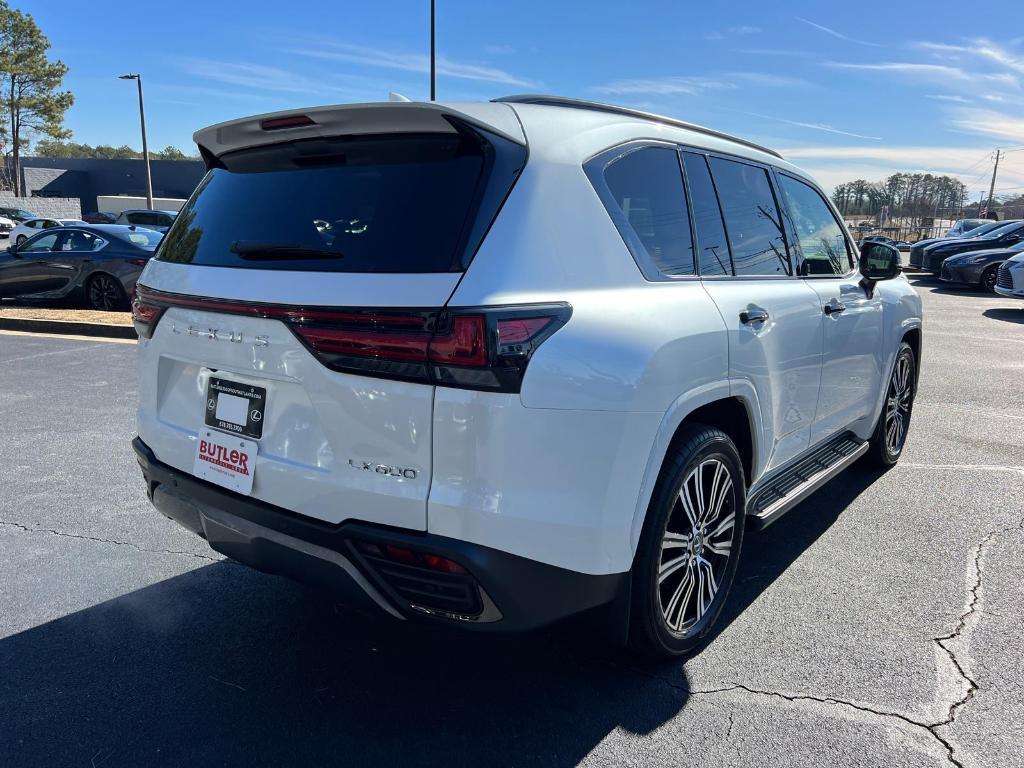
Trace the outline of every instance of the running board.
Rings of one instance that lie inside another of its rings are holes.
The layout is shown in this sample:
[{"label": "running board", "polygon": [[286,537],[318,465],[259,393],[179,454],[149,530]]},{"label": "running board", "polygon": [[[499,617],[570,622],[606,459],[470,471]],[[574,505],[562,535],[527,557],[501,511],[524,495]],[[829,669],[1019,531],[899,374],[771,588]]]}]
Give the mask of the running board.
[{"label": "running board", "polygon": [[848,433],[828,442],[814,451],[807,457],[769,481],[752,495],[747,508],[748,521],[757,529],[763,529],[812,494],[863,455],[869,449],[869,443],[857,440],[852,434]]}]

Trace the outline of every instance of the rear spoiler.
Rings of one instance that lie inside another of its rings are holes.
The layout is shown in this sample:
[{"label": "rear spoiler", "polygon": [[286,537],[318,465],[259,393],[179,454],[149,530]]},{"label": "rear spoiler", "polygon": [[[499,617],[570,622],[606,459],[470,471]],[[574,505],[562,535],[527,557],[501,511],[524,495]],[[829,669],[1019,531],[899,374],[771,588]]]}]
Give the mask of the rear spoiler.
[{"label": "rear spoiler", "polygon": [[267,113],[212,125],[196,132],[193,137],[208,167],[216,164],[215,159],[229,152],[288,141],[362,134],[416,133],[457,133],[451,119],[496,134],[512,142],[525,146],[526,142],[518,121],[508,104],[477,103],[453,106],[423,102],[380,102],[363,104],[324,106]]}]

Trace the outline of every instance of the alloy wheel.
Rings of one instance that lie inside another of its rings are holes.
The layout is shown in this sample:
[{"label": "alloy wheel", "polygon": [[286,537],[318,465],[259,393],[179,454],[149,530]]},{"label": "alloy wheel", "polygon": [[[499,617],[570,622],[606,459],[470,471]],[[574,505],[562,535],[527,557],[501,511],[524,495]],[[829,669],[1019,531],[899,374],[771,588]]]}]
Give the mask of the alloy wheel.
[{"label": "alloy wheel", "polygon": [[994,292],[995,286],[996,285],[998,269],[989,269],[982,275],[982,287],[989,292]]},{"label": "alloy wheel", "polygon": [[706,616],[722,584],[731,553],[736,515],[733,477],[727,465],[718,459],[710,458],[703,461],[687,475],[680,488],[662,540],[658,574],[659,601],[663,617],[669,629],[677,633],[685,633]]},{"label": "alloy wheel", "polygon": [[96,309],[109,311],[118,308],[121,300],[121,288],[114,279],[105,275],[98,275],[91,280],[89,286],[89,298],[91,306]]},{"label": "alloy wheel", "polygon": [[886,447],[891,455],[896,456],[901,452],[906,437],[912,400],[911,361],[909,355],[900,355],[895,366],[887,394],[886,405],[885,440]]}]

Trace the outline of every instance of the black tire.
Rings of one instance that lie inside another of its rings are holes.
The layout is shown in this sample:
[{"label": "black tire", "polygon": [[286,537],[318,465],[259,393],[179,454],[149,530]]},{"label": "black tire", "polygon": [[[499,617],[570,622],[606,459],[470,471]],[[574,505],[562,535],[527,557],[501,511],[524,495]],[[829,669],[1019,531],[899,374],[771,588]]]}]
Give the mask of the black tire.
[{"label": "black tire", "polygon": [[999,265],[995,265],[986,269],[982,274],[979,284],[980,288],[991,293],[995,293],[995,287],[998,275]]},{"label": "black tire", "polygon": [[[676,437],[665,460],[649,506],[634,563],[630,625],[630,646],[641,653],[664,658],[687,654],[699,646],[717,620],[733,582],[742,544],[745,516],[746,485],[741,458],[731,438],[721,430],[702,424],[691,424]],[[697,491],[721,502],[707,505],[709,517],[716,506],[721,511],[699,533],[681,498],[684,483],[692,507]],[[716,587],[712,592],[705,589],[708,583]],[[702,488],[705,482],[713,483],[710,489]],[[710,603],[701,604],[711,594]],[[720,552],[728,543],[728,552]],[[714,576],[709,582],[705,574]]]},{"label": "black tire", "polygon": [[125,310],[128,306],[128,299],[123,287],[118,279],[106,273],[97,273],[88,279],[85,292],[87,304],[94,310],[107,311]]},{"label": "black tire", "polygon": [[15,245],[17,246],[21,246],[26,240],[27,239],[25,235],[18,235],[16,239]]},{"label": "black tire", "polygon": [[[913,351],[908,343],[902,342],[896,356],[886,387],[885,400],[866,455],[876,465],[886,467],[894,465],[902,454],[910,424],[916,388],[916,362]],[[899,424],[893,428],[893,420],[899,415]],[[892,429],[897,430],[898,434],[893,434]]]}]

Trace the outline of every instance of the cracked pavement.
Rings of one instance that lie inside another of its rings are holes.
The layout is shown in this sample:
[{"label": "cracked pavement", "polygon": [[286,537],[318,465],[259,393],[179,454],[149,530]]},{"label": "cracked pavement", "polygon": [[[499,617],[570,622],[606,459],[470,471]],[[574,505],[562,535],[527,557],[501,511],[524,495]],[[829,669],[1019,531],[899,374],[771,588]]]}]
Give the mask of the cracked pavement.
[{"label": "cracked pavement", "polygon": [[132,346],[0,334],[0,460],[0,753],[10,766],[336,763],[421,765],[636,766],[1024,766],[1024,399],[1024,303],[920,283],[927,323],[921,386],[906,452],[898,467],[882,475],[856,466],[762,533],[750,533],[723,623],[706,648],[685,662],[654,663],[604,649],[589,626],[524,637],[480,637],[403,625],[355,612],[303,587],[232,564],[148,507],[130,446],[136,386]]}]

